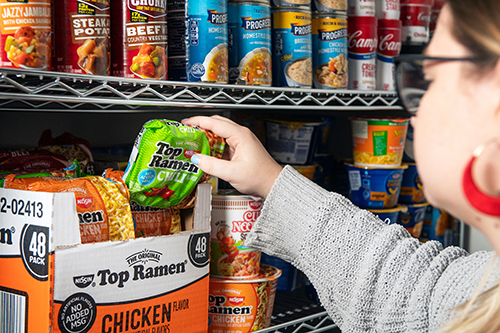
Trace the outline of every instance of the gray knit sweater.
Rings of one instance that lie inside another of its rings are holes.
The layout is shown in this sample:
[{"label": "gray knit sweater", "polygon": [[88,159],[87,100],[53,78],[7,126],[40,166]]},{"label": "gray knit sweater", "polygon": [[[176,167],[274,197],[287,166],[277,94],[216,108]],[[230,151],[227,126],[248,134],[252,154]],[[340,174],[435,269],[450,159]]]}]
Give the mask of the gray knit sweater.
[{"label": "gray knit sweater", "polygon": [[[399,225],[386,225],[373,214],[357,207],[341,195],[327,191],[300,175],[288,165],[280,174],[267,198],[262,211],[246,241],[247,245],[288,261],[305,273],[317,290],[321,303],[343,332],[435,332],[453,315],[451,308],[471,298],[495,254],[491,252],[480,252],[470,255],[462,249],[455,247],[442,248],[439,242],[429,242],[422,244]],[[498,262],[485,287],[490,288],[500,277]]]}]

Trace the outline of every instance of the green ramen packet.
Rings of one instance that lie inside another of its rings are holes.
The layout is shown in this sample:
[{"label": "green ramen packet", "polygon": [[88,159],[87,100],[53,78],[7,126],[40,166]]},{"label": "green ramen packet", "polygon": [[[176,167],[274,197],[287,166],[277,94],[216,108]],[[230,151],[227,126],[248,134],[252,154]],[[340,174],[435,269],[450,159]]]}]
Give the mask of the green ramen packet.
[{"label": "green ramen packet", "polygon": [[141,205],[162,208],[187,208],[193,205],[194,199],[194,189],[198,183],[208,180],[209,176],[203,173],[190,159],[194,153],[203,154],[221,158],[225,147],[225,140],[215,135],[210,131],[195,127],[184,125],[179,122],[162,119],[145,122],[134,144],[127,169],[124,174],[123,179],[130,190],[131,200]]}]

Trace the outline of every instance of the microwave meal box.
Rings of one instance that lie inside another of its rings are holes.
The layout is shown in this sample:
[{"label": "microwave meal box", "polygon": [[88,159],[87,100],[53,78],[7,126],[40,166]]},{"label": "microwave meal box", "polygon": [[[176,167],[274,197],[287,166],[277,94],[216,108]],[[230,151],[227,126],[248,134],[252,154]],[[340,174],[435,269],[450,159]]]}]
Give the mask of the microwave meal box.
[{"label": "microwave meal box", "polygon": [[208,324],[209,256],[211,184],[198,184],[195,208],[183,213],[185,231],[175,235],[141,238],[122,241],[81,244],[74,194],[37,192],[0,188],[0,265],[3,269],[0,275],[0,298],[3,302],[0,311],[0,316],[11,320],[1,325],[10,332],[61,332],[65,333],[108,332],[144,332],[157,333],[180,332],[206,332]]}]

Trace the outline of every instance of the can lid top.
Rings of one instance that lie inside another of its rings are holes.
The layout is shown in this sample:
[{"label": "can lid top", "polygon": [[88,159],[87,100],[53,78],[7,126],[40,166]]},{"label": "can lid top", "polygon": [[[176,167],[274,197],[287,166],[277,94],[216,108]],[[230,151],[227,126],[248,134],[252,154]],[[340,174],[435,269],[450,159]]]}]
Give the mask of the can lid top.
[{"label": "can lid top", "polygon": [[420,4],[424,5],[433,6],[434,4],[434,0],[402,0],[401,3],[401,5],[416,4]]},{"label": "can lid top", "polygon": [[403,21],[399,20],[380,19],[378,21],[379,28],[391,28],[402,29],[402,22]]},{"label": "can lid top", "polygon": [[377,26],[378,24],[378,20],[376,17],[372,16],[349,16],[349,22],[350,24],[359,25],[368,25]]}]

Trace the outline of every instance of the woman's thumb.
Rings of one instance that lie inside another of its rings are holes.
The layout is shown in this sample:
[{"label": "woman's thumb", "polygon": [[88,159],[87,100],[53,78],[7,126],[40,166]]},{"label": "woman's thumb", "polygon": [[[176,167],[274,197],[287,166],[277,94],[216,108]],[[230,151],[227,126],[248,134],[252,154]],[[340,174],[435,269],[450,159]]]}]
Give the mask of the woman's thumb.
[{"label": "woman's thumb", "polygon": [[224,164],[228,163],[228,161],[222,160],[211,156],[200,154],[194,154],[191,158],[191,162],[199,167],[202,171],[206,173],[217,177],[225,180],[226,178],[225,172],[222,171],[228,168],[224,168]]}]

